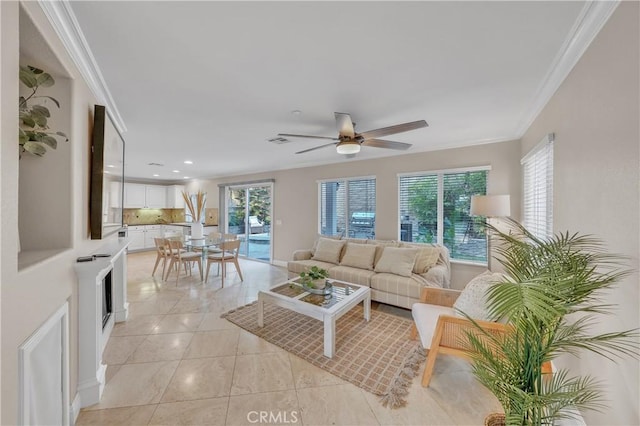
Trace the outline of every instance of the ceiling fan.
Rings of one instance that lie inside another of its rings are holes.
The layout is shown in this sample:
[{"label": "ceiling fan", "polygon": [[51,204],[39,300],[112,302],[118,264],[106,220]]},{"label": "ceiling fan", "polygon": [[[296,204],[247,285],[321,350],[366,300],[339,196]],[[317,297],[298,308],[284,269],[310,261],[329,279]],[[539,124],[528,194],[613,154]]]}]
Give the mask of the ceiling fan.
[{"label": "ceiling fan", "polygon": [[282,133],[277,135],[281,137],[292,137],[322,139],[336,141],[297,152],[295,154],[301,154],[333,145],[335,145],[338,154],[354,155],[360,151],[361,145],[379,148],[402,150],[410,148],[413,144],[377,139],[380,137],[413,130],[429,126],[425,120],[415,121],[363,132],[358,134],[355,130],[355,124],[348,113],[334,113],[339,136],[335,137],[316,136]]}]

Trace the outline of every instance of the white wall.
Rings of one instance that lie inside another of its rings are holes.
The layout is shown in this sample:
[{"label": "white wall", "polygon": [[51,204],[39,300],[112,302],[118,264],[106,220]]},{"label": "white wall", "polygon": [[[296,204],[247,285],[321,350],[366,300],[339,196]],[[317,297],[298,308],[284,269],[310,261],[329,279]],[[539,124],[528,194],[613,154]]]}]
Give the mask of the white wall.
[{"label": "white wall", "polygon": [[[634,274],[620,283],[618,287],[606,297],[605,302],[618,304],[615,314],[600,322],[595,332],[640,328],[638,263],[639,251],[639,168],[640,164],[639,99],[640,59],[639,2],[622,2],[568,77],[523,137],[522,142],[523,156],[547,133],[555,131],[554,162],[554,230],[592,234],[604,240],[610,251],[628,256]],[[594,355],[584,353],[578,358],[567,356],[558,363],[576,375],[590,374],[604,382],[608,401],[603,413],[585,412],[587,424],[613,425],[640,425],[639,390],[639,361],[627,359],[615,363]]]},{"label": "white wall", "polygon": [[[283,224],[272,226],[275,260],[284,261],[290,260],[294,250],[310,248],[317,234],[318,212],[317,181],[323,179],[375,175],[377,180],[376,239],[398,239],[398,185],[397,174],[402,173],[490,165],[492,169],[489,176],[488,192],[495,194],[512,194],[512,217],[519,217],[520,195],[520,145],[518,141],[477,146],[397,156],[381,159],[354,161],[322,166],[295,169],[205,181],[191,181],[187,187],[190,192],[201,189],[207,192],[208,207],[218,207],[218,184],[275,178],[273,212],[273,224],[279,219]],[[482,267],[454,264],[452,270],[452,287],[461,288],[474,276],[483,271]]]},{"label": "white wall", "polygon": [[[76,257],[96,251],[104,242],[89,240],[88,228],[89,182],[90,159],[89,155],[90,127],[95,100],[69,58],[64,48],[36,2],[1,2],[0,3],[0,91],[2,106],[0,113],[0,133],[2,137],[0,152],[0,200],[1,206],[0,239],[0,279],[2,295],[0,307],[1,323],[1,410],[0,424],[17,424],[18,400],[18,347],[68,299],[70,303],[70,397],[75,397],[77,374],[77,285],[74,265]],[[19,38],[18,27],[20,6],[24,7],[62,66],[62,70],[70,77],[69,101],[64,107],[70,115],[70,143],[66,148],[50,152],[50,161],[58,155],[69,165],[66,176],[59,180],[46,182],[52,192],[60,191],[61,196],[50,199],[54,213],[71,205],[71,216],[60,218],[71,247],[44,261],[19,271],[17,259],[18,223],[18,119],[17,114],[19,55]]]}]

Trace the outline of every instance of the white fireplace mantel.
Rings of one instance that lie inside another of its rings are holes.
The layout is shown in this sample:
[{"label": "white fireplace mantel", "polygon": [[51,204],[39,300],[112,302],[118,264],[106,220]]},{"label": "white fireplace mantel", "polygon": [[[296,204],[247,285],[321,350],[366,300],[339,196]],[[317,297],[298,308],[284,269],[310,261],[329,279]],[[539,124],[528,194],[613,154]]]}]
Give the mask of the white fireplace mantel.
[{"label": "white fireplace mantel", "polygon": [[[79,262],[74,265],[78,279],[78,303],[79,319],[78,323],[79,333],[78,341],[79,361],[78,393],[80,398],[80,406],[84,407],[99,403],[105,383],[106,365],[102,363],[102,354],[105,346],[115,322],[121,322],[126,320],[128,315],[127,288],[127,262],[126,249],[129,244],[129,238],[119,238],[107,243],[93,254],[109,254],[109,257],[100,257],[88,262]],[[112,270],[112,314],[104,328],[102,324],[102,294],[103,279]]]}]

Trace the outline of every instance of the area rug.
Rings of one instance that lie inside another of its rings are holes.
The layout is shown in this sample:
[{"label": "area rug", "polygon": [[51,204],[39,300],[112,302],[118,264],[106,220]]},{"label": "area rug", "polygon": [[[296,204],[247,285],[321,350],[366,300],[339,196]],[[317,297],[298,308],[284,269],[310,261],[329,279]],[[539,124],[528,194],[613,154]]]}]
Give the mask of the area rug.
[{"label": "area rug", "polygon": [[336,344],[334,358],[328,358],[323,355],[323,326],[322,322],[292,311],[268,303],[264,304],[264,327],[260,328],[257,324],[257,306],[255,302],[223,314],[222,317],[250,332],[357,386],[381,397],[381,404],[395,408],[404,405],[410,383],[425,358],[425,352],[418,340],[414,341],[408,339],[411,320],[372,310],[369,323],[363,317],[363,309],[360,304],[338,320],[336,326]]}]

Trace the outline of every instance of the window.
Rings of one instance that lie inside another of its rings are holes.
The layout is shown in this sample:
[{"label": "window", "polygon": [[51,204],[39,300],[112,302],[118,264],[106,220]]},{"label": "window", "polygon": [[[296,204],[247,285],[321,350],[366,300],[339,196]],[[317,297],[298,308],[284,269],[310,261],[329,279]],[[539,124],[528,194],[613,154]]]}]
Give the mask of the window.
[{"label": "window", "polygon": [[523,167],[523,202],[523,225],[534,235],[539,238],[544,239],[551,237],[553,233],[553,152],[554,133],[550,133],[520,161]]},{"label": "window", "polygon": [[487,263],[487,247],[482,218],[473,217],[469,214],[471,195],[485,195],[488,167],[479,168],[405,175],[399,176],[400,240],[405,241],[436,243],[442,244],[449,249],[452,259]]},{"label": "window", "polygon": [[320,207],[319,222],[319,233],[327,236],[338,235],[347,236],[353,238],[366,238],[371,239],[375,238],[376,187],[376,179],[368,177],[319,182],[319,203]]}]

